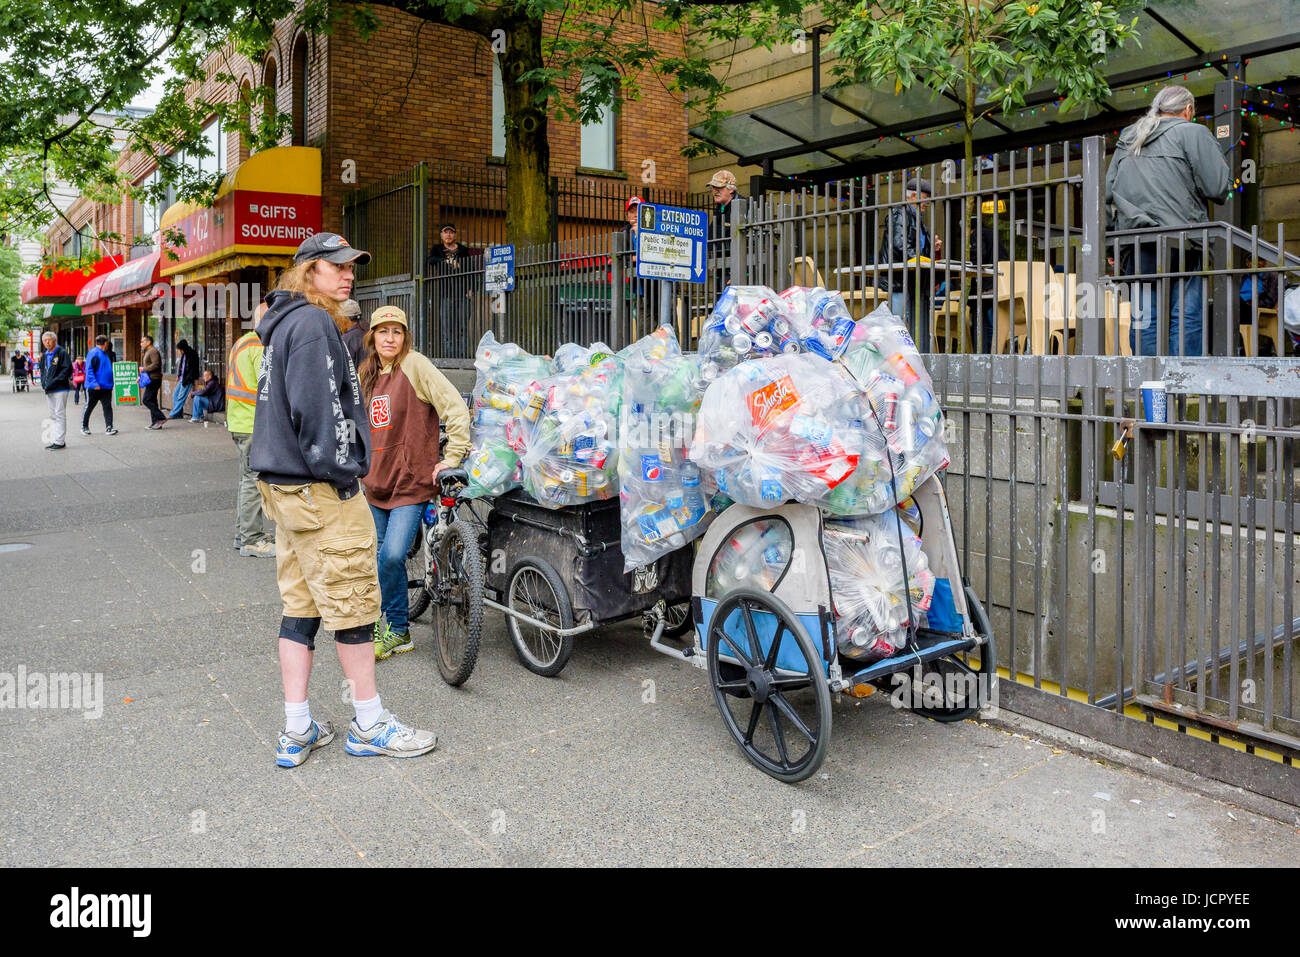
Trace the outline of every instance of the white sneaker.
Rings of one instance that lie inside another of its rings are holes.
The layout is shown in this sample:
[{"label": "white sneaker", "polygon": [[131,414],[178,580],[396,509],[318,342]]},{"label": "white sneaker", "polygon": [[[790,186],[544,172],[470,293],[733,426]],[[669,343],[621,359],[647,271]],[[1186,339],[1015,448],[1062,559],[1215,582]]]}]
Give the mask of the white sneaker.
[{"label": "white sneaker", "polygon": [[436,749],[437,737],[434,732],[414,729],[402,723],[385,708],[377,723],[367,731],[362,731],[354,717],[350,724],[345,749],[349,754],[361,756],[388,756],[407,758],[421,755]]}]

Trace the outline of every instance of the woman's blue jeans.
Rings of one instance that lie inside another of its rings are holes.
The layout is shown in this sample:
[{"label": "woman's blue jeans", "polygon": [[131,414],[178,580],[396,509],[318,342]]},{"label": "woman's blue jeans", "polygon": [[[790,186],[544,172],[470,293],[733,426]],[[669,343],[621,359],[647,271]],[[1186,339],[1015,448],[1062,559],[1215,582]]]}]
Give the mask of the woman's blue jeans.
[{"label": "woman's blue jeans", "polygon": [[408,580],[406,569],[406,555],[419,528],[426,504],[417,504],[402,506],[389,510],[370,504],[370,508],[375,522],[378,545],[378,576],[381,588],[382,609],[388,625],[396,634],[409,632]]}]

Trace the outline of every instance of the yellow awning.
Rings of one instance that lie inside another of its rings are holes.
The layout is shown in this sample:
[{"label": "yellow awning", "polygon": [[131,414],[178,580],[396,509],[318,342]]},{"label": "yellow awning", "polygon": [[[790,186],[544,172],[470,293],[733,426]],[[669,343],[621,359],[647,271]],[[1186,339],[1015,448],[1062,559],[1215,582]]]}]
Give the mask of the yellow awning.
[{"label": "yellow awning", "polygon": [[244,268],[263,267],[284,269],[292,265],[292,256],[282,255],[241,254],[205,264],[192,269],[179,271],[170,277],[174,283],[200,282]]}]

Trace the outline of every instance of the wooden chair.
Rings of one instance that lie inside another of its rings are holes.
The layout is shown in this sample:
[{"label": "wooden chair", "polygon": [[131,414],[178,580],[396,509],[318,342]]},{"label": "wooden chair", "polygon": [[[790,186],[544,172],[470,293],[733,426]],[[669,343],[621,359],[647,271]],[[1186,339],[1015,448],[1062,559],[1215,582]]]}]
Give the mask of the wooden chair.
[{"label": "wooden chair", "polygon": [[[1261,340],[1265,336],[1269,336],[1273,342],[1276,355],[1285,355],[1284,349],[1280,339],[1279,318],[1278,310],[1274,308],[1266,308],[1260,307],[1258,311],[1258,335]],[[1258,343],[1252,341],[1251,327],[1252,317],[1249,310],[1243,310],[1243,314],[1240,324],[1240,330],[1246,354],[1250,356],[1258,356]]]},{"label": "wooden chair", "polygon": [[1013,338],[1020,346],[1020,350],[1042,354],[1042,343],[1038,340],[1046,340],[1045,329],[1035,335],[1031,318],[1041,314],[1044,308],[1051,308],[1053,295],[1057,296],[1057,306],[1061,308],[1062,291],[1050,292],[1050,274],[1045,263],[1016,261],[999,261],[996,287],[997,291],[994,325],[994,341],[998,352],[1010,352]]}]

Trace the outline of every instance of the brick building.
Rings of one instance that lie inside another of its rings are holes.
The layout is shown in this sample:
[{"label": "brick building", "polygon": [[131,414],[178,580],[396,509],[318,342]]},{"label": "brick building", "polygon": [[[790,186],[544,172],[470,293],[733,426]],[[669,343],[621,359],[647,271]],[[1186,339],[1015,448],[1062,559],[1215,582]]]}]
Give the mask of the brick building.
[{"label": "brick building", "polygon": [[[215,119],[203,133],[216,155],[190,164],[227,173],[222,199],[211,212],[165,203],[156,208],[129,199],[112,206],[78,198],[65,212],[72,225],[60,221],[47,233],[45,248],[51,254],[79,251],[93,229],[153,238],[153,244],[99,249],[135,276],[107,275],[104,289],[81,287],[79,301],[32,286],[30,301],[51,303],[59,314],[49,318],[64,343],[79,355],[100,331],[110,335],[122,358],[137,359],[140,333],[154,334],[170,373],[175,342],[185,337],[217,371],[255,300],[246,289],[268,290],[288,263],[297,241],[208,248],[206,231],[236,228],[221,207],[243,191],[285,190],[305,198],[319,196],[319,218],[310,228],[343,232],[343,199],[349,192],[402,173],[421,163],[445,164],[469,181],[499,181],[503,170],[504,132],[500,77],[490,45],[478,35],[425,22],[396,10],[374,8],[382,26],[365,41],[349,22],[328,36],[309,36],[287,20],[278,24],[264,60],[255,63],[223,49],[209,56],[207,74],[228,73],[239,79],[235,86],[206,79],[195,96],[228,102],[260,81],[276,89],[275,111],[293,119],[278,147],[252,157],[236,131],[222,131]],[[550,120],[551,173],[596,194],[641,191],[646,160],[652,160],[656,188],[684,192],[687,180],[685,111],[681,101],[652,81],[641,96],[591,127]],[[143,183],[157,173],[149,156],[127,151],[118,165],[133,183]],[[188,240],[180,262],[172,261],[157,248],[160,227],[183,227]],[[223,287],[227,294],[184,300],[181,283]],[[461,239],[472,244],[489,238],[473,235],[484,219],[469,215]],[[667,53],[680,52],[680,37],[656,33],[653,41]],[[606,217],[577,227],[577,232],[613,228]],[[436,240],[433,222],[426,224],[426,247]],[[274,233],[274,219],[258,228]],[[155,259],[153,273],[140,259]],[[285,177],[300,177],[301,190]]]}]

